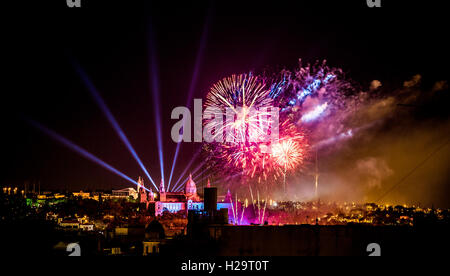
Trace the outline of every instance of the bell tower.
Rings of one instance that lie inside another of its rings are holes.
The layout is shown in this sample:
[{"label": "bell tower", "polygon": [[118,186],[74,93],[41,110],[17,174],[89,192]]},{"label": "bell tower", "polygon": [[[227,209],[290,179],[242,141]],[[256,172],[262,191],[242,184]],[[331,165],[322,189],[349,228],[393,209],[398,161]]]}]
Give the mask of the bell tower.
[{"label": "bell tower", "polygon": [[160,191],[160,198],[159,200],[164,202],[165,200],[166,202],[166,194],[164,186],[164,181],[165,180],[161,179],[160,188],[159,193]]},{"label": "bell tower", "polygon": [[138,188],[139,202],[142,203],[146,203],[147,201],[147,193],[146,193],[143,179],[140,176],[138,179]]}]

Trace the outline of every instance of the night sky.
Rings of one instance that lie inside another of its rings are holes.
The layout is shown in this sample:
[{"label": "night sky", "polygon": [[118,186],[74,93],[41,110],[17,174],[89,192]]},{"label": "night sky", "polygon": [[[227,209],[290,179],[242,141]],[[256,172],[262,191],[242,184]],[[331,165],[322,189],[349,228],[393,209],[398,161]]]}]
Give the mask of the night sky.
[{"label": "night sky", "polygon": [[[3,43],[7,44],[8,85],[2,90],[2,157],[5,163],[1,176],[1,185],[21,185],[26,181],[40,181],[41,189],[82,190],[121,188],[130,186],[126,181],[58,144],[27,124],[23,118],[33,119],[52,129],[81,146],[134,179],[143,174],[96,104],[74,69],[71,61],[77,61],[90,77],[156,182],[160,179],[149,67],[149,39],[152,31],[157,51],[161,100],[161,114],[165,164],[165,178],[168,179],[176,144],[170,138],[171,127],[177,121],[169,119],[172,108],[185,105],[201,39],[205,37],[194,94],[194,98],[202,98],[214,82],[234,73],[243,73],[271,68],[296,68],[299,58],[310,62],[326,59],[330,65],[342,68],[353,79],[366,86],[375,78],[393,87],[416,74],[422,75],[425,87],[448,77],[449,48],[447,22],[447,10],[437,1],[382,1],[383,8],[367,8],[365,0],[339,1],[201,1],[82,1],[82,8],[67,8],[64,0],[53,1],[35,1],[28,5],[22,2],[4,10],[11,15],[5,24],[7,29]],[[200,144],[184,144],[181,149],[174,175],[175,181]]]}]

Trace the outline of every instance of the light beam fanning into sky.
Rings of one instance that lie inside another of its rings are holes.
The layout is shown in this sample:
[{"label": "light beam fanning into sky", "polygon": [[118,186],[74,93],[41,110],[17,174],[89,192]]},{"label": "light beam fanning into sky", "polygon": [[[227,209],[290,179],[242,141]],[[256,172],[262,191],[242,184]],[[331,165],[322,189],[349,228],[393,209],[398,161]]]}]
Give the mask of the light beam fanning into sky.
[{"label": "light beam fanning into sky", "polygon": [[150,175],[139,157],[129,141],[127,137],[118,123],[102,98],[96,88],[87,75],[78,63],[73,62],[75,68],[80,77],[85,85],[100,108],[119,137],[125,145],[139,165],[145,174],[151,182],[156,190],[158,191],[158,188]]},{"label": "light beam fanning into sky", "polygon": [[162,134],[162,130],[160,104],[160,94],[159,79],[158,64],[155,41],[155,37],[153,33],[152,27],[150,25],[149,36],[149,48],[150,52],[149,57],[151,81],[151,85],[153,104],[154,115],[155,121],[157,140],[159,161],[160,161],[161,178],[164,184],[164,166],[163,155]]},{"label": "light beam fanning into sky", "polygon": [[173,187],[176,187],[181,180],[182,178],[186,173],[191,166],[192,164],[200,153],[201,152],[201,148],[198,149],[198,150],[191,159],[188,164],[183,171],[176,182]]},{"label": "light beam fanning into sky", "polygon": [[[178,184],[180,185],[176,187],[175,186],[173,190],[176,191],[180,189],[182,189],[183,185],[186,183],[189,178],[189,177],[190,176],[186,177],[183,181]],[[206,162],[201,162],[190,174],[192,175],[196,173],[205,163]]]},{"label": "light beam fanning into sky", "polygon": [[[186,105],[189,109],[193,96],[195,87],[197,82],[200,65],[202,60],[205,47],[206,43],[206,40],[210,22],[210,17],[211,11],[208,11],[208,13],[203,30],[198,51],[197,52],[195,64],[193,73],[191,81],[189,88],[187,101]],[[180,148],[182,143],[180,141],[177,145],[173,161],[170,175],[168,183],[168,187],[167,190],[169,190],[173,174]]]},{"label": "light beam fanning into sky", "polygon": [[[78,146],[69,140],[42,125],[37,122],[31,120],[27,120],[31,125],[58,142],[75,152],[89,160],[97,164],[113,173],[134,184],[138,186],[140,185],[137,182],[115,168],[100,159],[84,149]],[[144,187],[145,190],[150,191],[150,190]]]}]

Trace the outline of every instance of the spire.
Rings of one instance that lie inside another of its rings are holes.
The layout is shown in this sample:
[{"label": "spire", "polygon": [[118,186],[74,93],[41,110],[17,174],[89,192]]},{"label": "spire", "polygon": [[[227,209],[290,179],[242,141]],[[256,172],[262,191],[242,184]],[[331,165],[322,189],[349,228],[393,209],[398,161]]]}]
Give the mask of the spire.
[{"label": "spire", "polygon": [[160,193],[165,193],[164,182],[163,178],[162,180],[161,178],[160,189]]},{"label": "spire", "polygon": [[155,197],[155,195],[151,190],[149,193],[149,197],[148,197],[150,201],[154,201]]},{"label": "spire", "polygon": [[147,193],[146,193],[143,179],[139,176],[138,179],[137,184],[138,182],[138,198],[140,203],[146,203],[147,201]]},{"label": "spire", "polygon": [[210,180],[208,177],[207,188],[210,188],[211,187]]},{"label": "spire", "polygon": [[143,179],[140,175],[138,178],[137,184],[138,183],[137,191],[139,192],[142,191],[140,190],[145,191],[145,187]]},{"label": "spire", "polygon": [[166,201],[166,194],[164,186],[164,181],[162,178],[161,180],[159,192],[159,201],[164,202]]}]

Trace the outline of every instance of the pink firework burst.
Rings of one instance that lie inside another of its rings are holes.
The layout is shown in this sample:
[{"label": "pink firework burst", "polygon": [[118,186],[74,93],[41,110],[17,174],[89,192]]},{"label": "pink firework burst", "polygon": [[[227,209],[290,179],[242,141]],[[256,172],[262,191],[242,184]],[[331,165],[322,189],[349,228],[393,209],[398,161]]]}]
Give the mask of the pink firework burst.
[{"label": "pink firework burst", "polygon": [[289,138],[283,140],[276,144],[272,145],[272,155],[278,165],[286,170],[292,170],[302,163],[303,159],[303,150],[299,142],[289,137]]},{"label": "pink firework burst", "polygon": [[[272,105],[277,105],[270,96],[270,90],[266,89],[263,81],[254,75],[245,75],[234,75],[224,79],[215,84],[207,95],[205,106],[205,118],[204,125],[214,126],[215,131],[214,137],[222,135],[222,142],[205,143],[203,147],[207,154],[209,164],[223,174],[240,173],[245,177],[252,179],[276,180],[281,174],[285,177],[287,172],[293,171],[303,163],[307,145],[305,136],[292,122],[290,118],[285,118],[279,126],[279,139],[259,139],[267,133],[268,119],[271,115],[269,111]],[[230,109],[234,120],[222,122],[214,120],[215,113],[207,108],[214,108],[218,110]],[[259,112],[251,112],[256,108]]]}]

